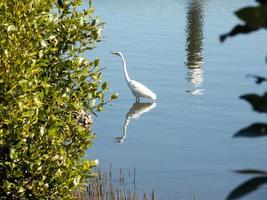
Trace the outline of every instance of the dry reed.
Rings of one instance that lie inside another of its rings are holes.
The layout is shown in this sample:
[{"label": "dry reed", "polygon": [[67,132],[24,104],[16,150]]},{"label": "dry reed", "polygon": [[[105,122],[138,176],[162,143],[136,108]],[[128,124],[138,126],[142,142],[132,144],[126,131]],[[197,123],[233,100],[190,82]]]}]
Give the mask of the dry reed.
[{"label": "dry reed", "polygon": [[156,200],[154,189],[150,194],[143,193],[138,193],[136,186],[136,169],[134,168],[133,174],[129,173],[125,178],[125,176],[120,168],[119,179],[117,182],[113,179],[112,168],[111,165],[108,173],[104,173],[99,169],[96,177],[88,180],[88,183],[83,192],[79,191],[74,192],[75,197],[80,200]]}]

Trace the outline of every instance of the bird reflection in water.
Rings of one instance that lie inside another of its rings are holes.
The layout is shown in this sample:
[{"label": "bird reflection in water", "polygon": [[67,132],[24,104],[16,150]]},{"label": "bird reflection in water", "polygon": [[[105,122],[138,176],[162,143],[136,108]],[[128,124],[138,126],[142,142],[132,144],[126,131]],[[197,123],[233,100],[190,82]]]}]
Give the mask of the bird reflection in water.
[{"label": "bird reflection in water", "polygon": [[202,53],[203,47],[203,23],[204,19],[203,8],[203,0],[189,0],[188,3],[186,17],[187,26],[186,29],[186,46],[187,58],[186,65],[188,69],[187,78],[186,78],[191,84],[190,89],[186,91],[194,95],[200,95],[204,93],[203,84],[204,79],[203,76],[203,57]]},{"label": "bird reflection in water", "polygon": [[132,119],[136,119],[140,118],[143,113],[151,111],[152,109],[156,107],[156,103],[141,103],[135,102],[131,107],[127,113],[125,117],[125,121],[123,127],[123,135],[115,138],[115,142],[120,143],[124,143],[124,141],[127,135],[127,131],[128,127],[129,124]]}]

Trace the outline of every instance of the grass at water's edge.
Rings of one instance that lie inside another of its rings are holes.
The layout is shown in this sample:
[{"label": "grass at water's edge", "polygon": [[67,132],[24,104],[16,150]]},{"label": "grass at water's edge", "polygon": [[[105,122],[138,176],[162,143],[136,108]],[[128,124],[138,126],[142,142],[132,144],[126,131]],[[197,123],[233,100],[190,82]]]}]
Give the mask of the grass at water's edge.
[{"label": "grass at water's edge", "polygon": [[156,196],[154,190],[150,194],[146,193],[139,193],[136,189],[136,170],[134,167],[134,172],[131,174],[130,172],[126,177],[120,169],[118,181],[114,181],[111,165],[108,173],[104,173],[98,168],[97,176],[88,180],[88,184],[83,192],[74,192],[74,196],[79,200],[156,200]]}]

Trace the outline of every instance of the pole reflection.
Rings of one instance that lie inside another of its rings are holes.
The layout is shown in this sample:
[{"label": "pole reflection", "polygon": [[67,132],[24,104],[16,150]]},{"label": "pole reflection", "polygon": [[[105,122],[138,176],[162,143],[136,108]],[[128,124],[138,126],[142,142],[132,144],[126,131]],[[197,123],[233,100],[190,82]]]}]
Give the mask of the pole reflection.
[{"label": "pole reflection", "polygon": [[186,25],[186,45],[187,59],[185,63],[188,69],[187,76],[187,80],[191,83],[188,92],[194,95],[199,95],[203,94],[204,90],[203,85],[204,80],[203,73],[204,75],[203,68],[203,57],[202,53],[203,47],[203,24],[204,20],[203,7],[203,0],[190,0],[187,2]]},{"label": "pole reflection", "polygon": [[126,115],[123,127],[123,135],[118,137],[115,137],[115,142],[120,143],[124,143],[124,141],[127,135],[127,131],[128,127],[129,124],[132,119],[136,119],[140,118],[143,113],[151,111],[152,109],[156,107],[156,103],[140,103],[137,102],[133,103]]}]

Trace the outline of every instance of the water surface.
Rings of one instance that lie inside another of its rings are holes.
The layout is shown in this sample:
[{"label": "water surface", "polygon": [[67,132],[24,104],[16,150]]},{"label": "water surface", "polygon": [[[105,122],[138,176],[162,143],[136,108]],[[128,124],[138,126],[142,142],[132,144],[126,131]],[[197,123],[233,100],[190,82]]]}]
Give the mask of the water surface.
[{"label": "water surface", "polygon": [[[93,146],[88,152],[89,158],[99,158],[102,169],[107,170],[111,162],[115,171],[121,168],[125,171],[133,171],[134,165],[137,169],[137,190],[149,192],[154,188],[159,199],[173,199],[177,197],[182,200],[187,200],[194,196],[201,200],[224,199],[230,190],[249,177],[233,173],[232,170],[246,168],[266,169],[266,139],[233,139],[232,135],[240,129],[256,121],[266,121],[265,116],[252,112],[248,104],[238,99],[239,95],[251,92],[257,92],[262,93],[265,89],[264,85],[259,86],[254,84],[252,79],[245,78],[248,73],[265,74],[267,70],[264,61],[267,46],[266,33],[262,31],[245,36],[240,36],[227,40],[223,45],[218,41],[219,35],[230,30],[239,21],[233,16],[233,11],[245,5],[254,5],[254,0],[219,1],[183,0],[149,0],[145,1],[137,0],[95,0],[96,12],[106,24],[106,29],[103,34],[104,40],[88,57],[100,56],[102,65],[106,68],[103,72],[104,79],[108,81],[111,91],[120,93],[120,97],[95,118],[94,131],[98,134]],[[129,74],[132,78],[145,84],[157,94],[158,98],[155,104],[149,104],[147,100],[143,100],[141,104],[134,104],[135,100],[125,82],[120,58],[112,55],[109,51],[122,51],[127,61]],[[267,194],[265,187],[243,199],[265,199]]]}]

